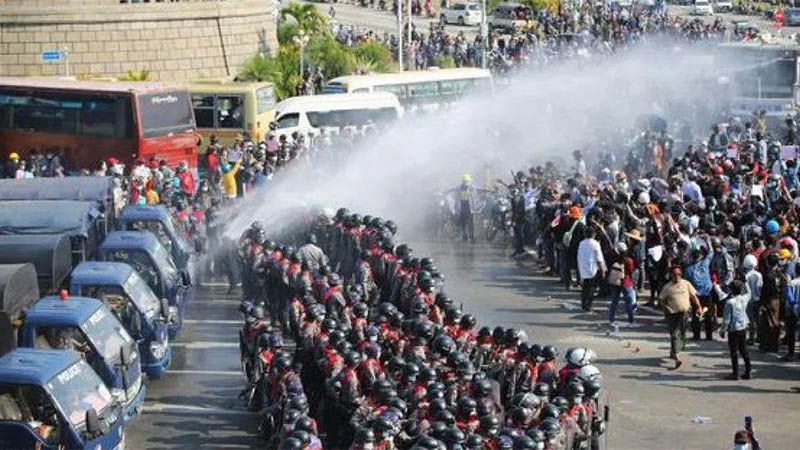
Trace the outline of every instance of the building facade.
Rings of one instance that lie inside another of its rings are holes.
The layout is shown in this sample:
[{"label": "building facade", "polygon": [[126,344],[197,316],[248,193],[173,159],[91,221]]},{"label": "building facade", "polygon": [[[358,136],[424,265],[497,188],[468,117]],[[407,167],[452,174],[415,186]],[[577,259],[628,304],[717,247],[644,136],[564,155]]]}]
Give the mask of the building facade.
[{"label": "building facade", "polygon": [[[234,76],[245,59],[259,52],[274,52],[277,48],[276,23],[272,0],[188,0],[155,2],[108,0],[0,0],[0,76],[64,75],[94,77],[117,77],[129,71],[148,70],[152,81],[181,81],[201,78]],[[61,50],[67,59],[52,56]]]}]

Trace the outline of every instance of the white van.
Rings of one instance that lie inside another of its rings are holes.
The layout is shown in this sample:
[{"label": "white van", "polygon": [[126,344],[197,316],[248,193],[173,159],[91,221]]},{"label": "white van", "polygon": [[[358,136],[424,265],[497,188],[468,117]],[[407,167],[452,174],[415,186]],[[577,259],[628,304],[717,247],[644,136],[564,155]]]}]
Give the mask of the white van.
[{"label": "white van", "polygon": [[284,134],[288,139],[295,131],[310,137],[318,136],[323,129],[328,133],[338,134],[342,128],[350,127],[358,131],[396,120],[402,116],[403,110],[395,94],[384,92],[368,93],[326,94],[321,95],[292,97],[278,103],[275,107],[275,134],[279,137]]}]

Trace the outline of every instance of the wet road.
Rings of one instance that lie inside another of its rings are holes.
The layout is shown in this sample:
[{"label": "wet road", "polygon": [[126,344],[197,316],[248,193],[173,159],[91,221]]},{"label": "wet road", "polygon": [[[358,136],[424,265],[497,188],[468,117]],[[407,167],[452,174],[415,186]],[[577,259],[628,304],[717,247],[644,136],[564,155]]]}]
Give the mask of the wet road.
[{"label": "wet road", "polygon": [[[468,311],[476,313],[480,324],[520,327],[526,331],[530,342],[555,344],[562,351],[571,346],[589,346],[598,353],[600,367],[612,406],[608,437],[608,449],[729,449],[735,431],[742,428],[744,415],[751,415],[762,446],[782,449],[797,448],[797,439],[791,433],[800,418],[800,396],[790,389],[800,385],[800,364],[780,362],[775,354],[761,354],[751,349],[754,379],[750,381],[726,381],[721,378],[731,370],[726,343],[717,336],[715,342],[688,343],[684,366],[679,371],[670,371],[668,334],[657,311],[640,308],[637,318],[643,326],[631,329],[621,326],[619,338],[608,336],[608,302],[596,302],[593,314],[581,312],[578,289],[567,293],[554,279],[538,275],[531,262],[521,265],[508,258],[511,250],[483,243],[473,244],[415,244],[418,255],[431,254],[447,278],[448,293]],[[711,423],[697,425],[691,421],[697,416],[708,417]]]},{"label": "wet road", "polygon": [[226,295],[227,285],[213,283],[196,286],[194,298],[188,303],[188,313],[182,335],[178,341],[173,343],[173,362],[165,378],[147,383],[147,401],[142,415],[128,428],[126,436],[129,449],[212,449],[263,448],[263,442],[255,436],[257,426],[251,414],[245,410],[237,395],[244,386],[245,378],[239,367],[238,330],[241,325],[238,310],[238,297]]},{"label": "wet road", "polygon": [[[598,363],[613,407],[608,436],[610,449],[728,449],[734,432],[742,426],[744,415],[752,415],[762,445],[775,449],[796,448],[796,437],[791,433],[800,417],[800,396],[790,389],[800,384],[800,365],[780,362],[776,355],[753,353],[755,380],[734,382],[721,379],[730,370],[726,344],[722,341],[690,343],[685,365],[678,371],[669,371],[667,334],[658,313],[641,308],[638,318],[642,326],[634,329],[621,328],[620,338],[607,336],[607,302],[597,302],[594,313],[584,313],[578,309],[578,291],[565,292],[554,280],[537,275],[531,263],[519,264],[507,257],[510,250],[482,243],[414,243],[417,256],[432,255],[447,278],[448,293],[478,316],[480,324],[525,328],[530,342],[551,343],[563,349],[581,345],[592,347],[600,356]],[[245,380],[238,367],[237,331],[239,324],[236,298],[225,295],[225,286],[201,286],[190,305],[184,336],[176,344],[173,366],[165,379],[148,383],[148,400],[143,414],[128,430],[127,439],[131,449],[204,448],[264,448],[263,442],[255,436],[256,424],[236,397]],[[698,416],[710,418],[710,423],[696,424],[691,421]]]}]

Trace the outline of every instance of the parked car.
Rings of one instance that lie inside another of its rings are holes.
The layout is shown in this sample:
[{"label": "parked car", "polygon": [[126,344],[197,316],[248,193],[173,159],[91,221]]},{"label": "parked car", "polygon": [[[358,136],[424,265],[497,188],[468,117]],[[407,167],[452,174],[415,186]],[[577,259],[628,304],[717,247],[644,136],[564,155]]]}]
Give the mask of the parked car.
[{"label": "parked car", "polygon": [[784,10],[784,26],[800,26],[800,8],[788,8]]},{"label": "parked car", "polygon": [[514,30],[523,27],[532,16],[532,11],[530,7],[514,3],[501,3],[494,8],[489,15],[488,20],[488,25],[490,29]]},{"label": "parked car", "polygon": [[733,9],[733,4],[732,0],[713,0],[713,10],[717,12],[731,12]]},{"label": "parked car", "polygon": [[463,26],[467,25],[474,26],[480,25],[482,18],[482,13],[480,5],[477,3],[459,3],[443,9],[440,18],[446,24],[450,24],[454,23]]},{"label": "parked car", "polygon": [[709,0],[694,0],[691,11],[693,15],[713,15],[714,11],[712,6]]}]

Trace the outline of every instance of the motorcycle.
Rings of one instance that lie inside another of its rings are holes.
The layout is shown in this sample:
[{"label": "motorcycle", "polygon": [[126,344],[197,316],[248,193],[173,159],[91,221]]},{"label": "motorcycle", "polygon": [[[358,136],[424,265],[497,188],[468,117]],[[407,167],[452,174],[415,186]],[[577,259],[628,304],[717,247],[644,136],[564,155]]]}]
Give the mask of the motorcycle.
[{"label": "motorcycle", "polygon": [[504,196],[497,196],[491,204],[489,216],[486,220],[485,228],[486,232],[486,238],[488,242],[492,242],[500,231],[510,238],[513,234],[513,229],[511,217],[511,204],[508,198]]}]

